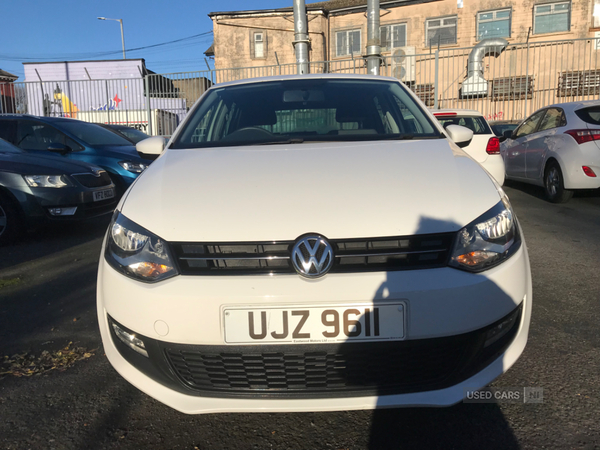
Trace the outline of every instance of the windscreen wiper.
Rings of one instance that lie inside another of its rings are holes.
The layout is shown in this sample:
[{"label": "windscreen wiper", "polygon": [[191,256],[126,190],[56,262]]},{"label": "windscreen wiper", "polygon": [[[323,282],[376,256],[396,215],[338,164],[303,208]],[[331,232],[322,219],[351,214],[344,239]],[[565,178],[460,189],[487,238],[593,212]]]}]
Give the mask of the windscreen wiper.
[{"label": "windscreen wiper", "polygon": [[256,145],[273,145],[292,144],[296,144],[303,143],[305,139],[299,138],[291,138],[291,139],[283,141],[270,141],[257,143]]}]

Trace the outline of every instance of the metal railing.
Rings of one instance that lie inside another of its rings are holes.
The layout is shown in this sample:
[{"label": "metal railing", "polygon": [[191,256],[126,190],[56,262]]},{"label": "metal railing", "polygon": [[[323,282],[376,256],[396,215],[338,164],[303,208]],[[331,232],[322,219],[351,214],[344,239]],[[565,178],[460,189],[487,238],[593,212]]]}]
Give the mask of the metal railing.
[{"label": "metal railing", "polygon": [[[486,57],[483,61],[484,90],[477,95],[463,95],[462,90],[467,73],[467,60],[473,48],[438,49],[425,54],[397,53],[381,58],[380,75],[398,78],[414,91],[428,107],[476,109],[490,119],[522,119],[537,109],[548,104],[580,100],[598,99],[600,95],[600,70],[599,65],[600,39],[588,39],[510,44],[498,58]],[[220,69],[192,72],[148,75],[144,77],[123,79],[0,83],[0,112],[69,117],[92,122],[128,124],[151,134],[170,135],[195,102],[212,84],[264,76],[291,75],[296,73],[296,63],[264,66]],[[310,63],[310,73],[367,74],[366,60],[358,55],[347,59]]]}]

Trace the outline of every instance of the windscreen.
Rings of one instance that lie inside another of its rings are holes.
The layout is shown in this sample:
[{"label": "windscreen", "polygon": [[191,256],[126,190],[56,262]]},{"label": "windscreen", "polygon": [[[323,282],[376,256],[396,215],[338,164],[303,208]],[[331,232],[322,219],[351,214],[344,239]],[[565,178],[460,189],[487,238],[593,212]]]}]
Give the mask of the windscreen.
[{"label": "windscreen", "polygon": [[421,108],[399,83],[375,80],[311,79],[265,82],[228,86],[211,90],[194,111],[171,148],[193,148],[284,143],[351,141],[361,140],[440,138],[441,134]]},{"label": "windscreen", "polygon": [[58,128],[71,134],[87,144],[93,146],[97,145],[102,146],[106,145],[115,146],[134,145],[124,138],[100,126],[90,123],[79,121],[66,121],[64,122],[52,124]]},{"label": "windscreen", "polygon": [[582,109],[575,111],[577,116],[582,120],[587,123],[595,125],[600,125],[600,106],[595,106],[588,108]]}]

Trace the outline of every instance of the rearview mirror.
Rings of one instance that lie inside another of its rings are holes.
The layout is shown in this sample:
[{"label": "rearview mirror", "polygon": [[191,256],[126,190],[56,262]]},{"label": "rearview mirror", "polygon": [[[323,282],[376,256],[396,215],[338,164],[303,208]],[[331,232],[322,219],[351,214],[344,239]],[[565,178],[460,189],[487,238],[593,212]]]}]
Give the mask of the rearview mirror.
[{"label": "rearview mirror", "polygon": [[141,141],[136,144],[136,149],[138,153],[141,157],[145,159],[154,160],[158,158],[163,151],[167,142],[165,138],[161,136],[154,136]]},{"label": "rearview mirror", "polygon": [[60,153],[58,154],[64,155],[72,151],[72,149],[68,146],[64,144],[56,143],[52,143],[48,145],[47,150],[51,152]]},{"label": "rearview mirror", "polygon": [[503,136],[504,140],[508,139],[512,139],[513,133],[513,131],[511,130],[505,130],[503,133],[502,138]]},{"label": "rearview mirror", "polygon": [[449,138],[459,147],[463,148],[469,145],[472,140],[473,136],[473,131],[465,127],[458,125],[448,125],[445,129],[448,134]]}]

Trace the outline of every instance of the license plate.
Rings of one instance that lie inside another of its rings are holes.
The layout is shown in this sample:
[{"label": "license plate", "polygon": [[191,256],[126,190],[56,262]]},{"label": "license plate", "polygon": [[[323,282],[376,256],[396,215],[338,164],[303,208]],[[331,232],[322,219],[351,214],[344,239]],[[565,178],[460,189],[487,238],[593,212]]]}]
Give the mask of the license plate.
[{"label": "license plate", "polygon": [[331,306],[265,307],[248,308],[244,307],[225,307],[223,311],[224,317],[224,334],[226,343],[263,343],[267,344],[284,343],[328,343],[350,341],[378,341],[401,340],[405,339],[405,329],[406,305],[403,301],[384,305],[358,304]]},{"label": "license plate", "polygon": [[112,189],[107,189],[99,191],[94,191],[93,194],[93,200],[95,201],[99,201],[109,199],[114,197],[115,193],[114,194],[114,189],[110,188]]}]

